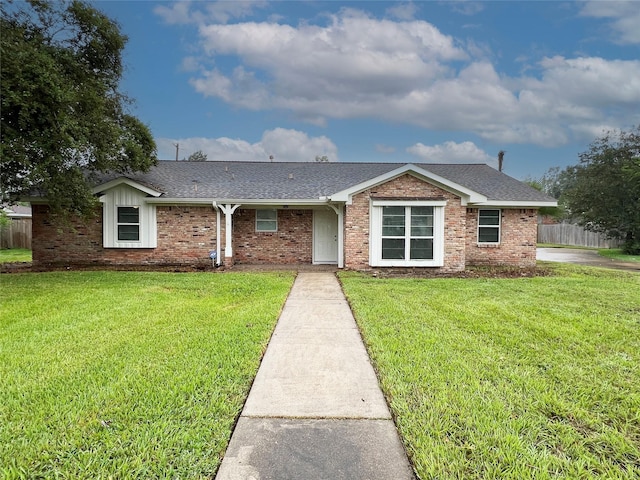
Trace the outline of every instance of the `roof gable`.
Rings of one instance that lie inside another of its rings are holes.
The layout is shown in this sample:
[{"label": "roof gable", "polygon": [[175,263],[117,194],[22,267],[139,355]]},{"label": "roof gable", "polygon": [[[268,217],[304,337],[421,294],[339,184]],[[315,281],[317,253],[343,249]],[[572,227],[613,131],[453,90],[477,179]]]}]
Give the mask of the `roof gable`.
[{"label": "roof gable", "polygon": [[487,202],[487,197],[448,179],[435,174],[423,168],[418,167],[413,164],[405,164],[395,169],[345,189],[330,196],[331,201],[351,203],[353,196],[363,191],[373,187],[392,180],[406,174],[410,174],[422,180],[435,185],[459,196],[463,199],[463,204],[470,202]]},{"label": "roof gable", "polygon": [[159,197],[163,193],[126,177],[120,177],[102,184],[101,184],[93,188],[92,190],[94,194],[99,194],[112,189],[118,187],[122,185],[127,185],[141,192],[153,197]]}]

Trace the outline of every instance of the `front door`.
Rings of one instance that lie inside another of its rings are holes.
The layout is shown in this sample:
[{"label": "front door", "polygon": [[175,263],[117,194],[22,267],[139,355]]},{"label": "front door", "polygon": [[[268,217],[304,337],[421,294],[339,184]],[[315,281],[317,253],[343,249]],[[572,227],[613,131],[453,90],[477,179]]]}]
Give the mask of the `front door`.
[{"label": "front door", "polygon": [[337,264],[338,260],[338,215],[332,210],[314,210],[313,221],[313,264]]}]

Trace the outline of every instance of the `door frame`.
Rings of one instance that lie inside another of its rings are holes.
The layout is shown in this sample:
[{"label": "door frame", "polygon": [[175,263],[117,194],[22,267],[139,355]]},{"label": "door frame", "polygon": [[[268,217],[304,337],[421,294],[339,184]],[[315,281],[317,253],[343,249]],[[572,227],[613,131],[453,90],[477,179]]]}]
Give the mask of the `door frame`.
[{"label": "door frame", "polygon": [[[322,264],[335,265],[339,264],[339,250],[340,246],[339,237],[339,227],[338,223],[339,217],[333,209],[313,209],[312,236],[312,263],[318,265]],[[335,242],[336,246],[335,254],[335,258],[330,260],[316,260],[316,247],[317,243],[320,239],[316,228],[318,221],[326,221],[333,222],[335,227],[335,234],[336,238]]]}]

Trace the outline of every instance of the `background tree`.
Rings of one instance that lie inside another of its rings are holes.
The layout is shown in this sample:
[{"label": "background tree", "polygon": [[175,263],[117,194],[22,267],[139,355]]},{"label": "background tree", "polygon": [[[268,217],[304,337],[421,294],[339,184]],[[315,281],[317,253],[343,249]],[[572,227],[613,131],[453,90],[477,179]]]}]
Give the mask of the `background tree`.
[{"label": "background tree", "polygon": [[205,154],[202,150],[198,150],[190,155],[187,159],[188,161],[197,162],[202,162],[207,161],[207,154]]},{"label": "background tree", "polygon": [[571,217],[588,230],[603,232],[610,237],[624,239],[624,252],[632,254],[640,254],[640,125],[629,131],[608,132],[591,144],[589,150],[580,155],[580,164],[566,168],[570,186],[563,194],[563,201]]},{"label": "background tree", "polygon": [[0,53],[2,60],[0,68],[1,126],[0,159],[0,190],[3,196],[13,201],[37,191],[47,197],[55,213],[88,215],[94,212],[96,201],[90,190],[91,177],[101,172],[117,172],[146,171],[156,163],[156,146],[149,129],[136,118],[127,113],[128,98],[118,90],[123,70],[121,54],[127,40],[116,23],[87,3],[77,0],[69,2],[49,2],[42,0],[31,0],[27,2],[1,2],[0,7]]}]

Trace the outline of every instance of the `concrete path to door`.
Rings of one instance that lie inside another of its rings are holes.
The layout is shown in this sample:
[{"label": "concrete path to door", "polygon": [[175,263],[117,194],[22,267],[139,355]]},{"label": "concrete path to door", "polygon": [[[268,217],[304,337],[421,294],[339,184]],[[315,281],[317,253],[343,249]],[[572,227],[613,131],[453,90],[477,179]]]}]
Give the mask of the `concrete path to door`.
[{"label": "concrete path to door", "polygon": [[297,277],[274,332],[216,478],[220,480],[314,480],[318,479],[345,480],[407,480],[415,478],[351,312],[335,275],[329,272],[301,272]]},{"label": "concrete path to door", "polygon": [[602,256],[595,250],[564,248],[538,248],[536,254],[537,260],[545,261],[569,263],[630,271],[640,272],[640,263],[616,261]]}]

